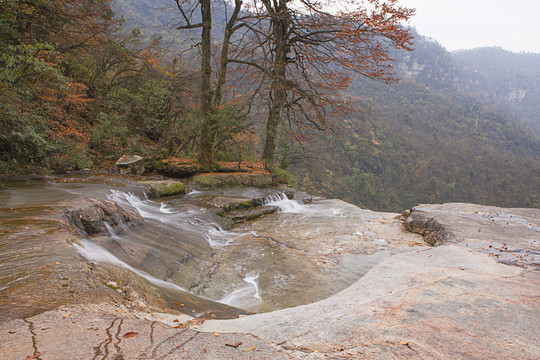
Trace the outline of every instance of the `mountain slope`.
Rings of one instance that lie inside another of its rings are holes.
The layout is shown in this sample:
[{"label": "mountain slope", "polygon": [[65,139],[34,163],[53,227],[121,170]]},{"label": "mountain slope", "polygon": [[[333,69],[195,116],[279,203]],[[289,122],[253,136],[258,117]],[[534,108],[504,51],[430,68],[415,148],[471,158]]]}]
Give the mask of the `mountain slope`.
[{"label": "mountain slope", "polygon": [[401,55],[397,68],[403,80],[398,84],[390,86],[358,78],[352,84],[347,95],[361,107],[361,111],[349,115],[340,134],[342,146],[324,144],[319,154],[327,159],[321,164],[311,164],[311,171],[295,169],[305,190],[315,191],[328,196],[338,197],[373,209],[398,211],[421,202],[435,203],[457,201],[512,207],[540,206],[540,139],[520,113],[508,109],[509,105],[500,101],[501,97],[486,98],[473,91],[464,88],[468,78],[463,76],[462,63],[436,43],[417,36],[414,52]]}]

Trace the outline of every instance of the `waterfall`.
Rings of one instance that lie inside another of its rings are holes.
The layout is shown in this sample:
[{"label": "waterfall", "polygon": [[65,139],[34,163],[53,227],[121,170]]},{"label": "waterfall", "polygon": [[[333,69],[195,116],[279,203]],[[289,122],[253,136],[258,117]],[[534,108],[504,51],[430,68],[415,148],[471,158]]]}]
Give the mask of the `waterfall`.
[{"label": "waterfall", "polygon": [[285,193],[281,193],[273,195],[267,196],[263,202],[264,205],[270,205],[277,206],[280,212],[295,213],[302,213],[306,207],[295,200],[291,200],[287,197]]},{"label": "waterfall", "polygon": [[142,198],[134,194],[116,190],[111,190],[108,198],[123,207],[133,208],[147,221],[152,220],[157,221],[168,226],[176,232],[191,233],[199,234],[199,237],[203,239],[212,247],[219,247],[231,245],[237,237],[246,235],[245,233],[231,232],[223,230],[219,224],[208,217],[203,209],[199,210],[195,209],[184,210],[180,207],[172,207],[164,202],[157,202],[149,199],[145,196]]}]

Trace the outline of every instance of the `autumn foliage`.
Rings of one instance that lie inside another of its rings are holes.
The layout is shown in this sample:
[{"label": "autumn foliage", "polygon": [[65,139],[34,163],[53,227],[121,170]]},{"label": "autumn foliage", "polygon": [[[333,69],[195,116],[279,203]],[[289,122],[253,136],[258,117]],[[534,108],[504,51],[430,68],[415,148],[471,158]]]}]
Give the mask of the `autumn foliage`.
[{"label": "autumn foliage", "polygon": [[[176,31],[189,32],[183,39],[194,38],[193,47],[180,46],[182,51],[168,51],[159,38],[147,36],[139,29],[124,29],[122,20],[111,9],[112,0],[42,0],[30,1],[7,0],[1,2],[0,41],[0,172],[48,170],[61,171],[91,167],[103,160],[112,160],[126,152],[157,158],[173,156],[199,158],[203,167],[214,170],[217,160],[241,163],[262,157],[267,169],[288,164],[291,155],[312,139],[316,132],[329,129],[333,118],[343,108],[339,92],[347,87],[353,73],[387,82],[395,81],[389,48],[408,49],[412,37],[402,25],[412,15],[412,11],[398,6],[397,1],[353,1],[333,2],[309,0],[237,1],[219,5],[209,1],[171,0],[171,10],[177,13]],[[225,13],[218,25],[214,12]]]}]

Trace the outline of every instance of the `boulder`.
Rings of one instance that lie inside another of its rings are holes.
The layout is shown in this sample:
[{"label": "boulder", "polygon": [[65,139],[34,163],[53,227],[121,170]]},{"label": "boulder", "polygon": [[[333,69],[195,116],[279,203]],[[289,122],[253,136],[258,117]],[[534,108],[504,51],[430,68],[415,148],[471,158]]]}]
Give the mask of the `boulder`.
[{"label": "boulder", "polygon": [[145,172],[144,163],[144,158],[140,156],[136,155],[124,155],[116,162],[115,166],[119,168],[121,173],[133,174],[137,175],[141,175]]},{"label": "boulder", "polygon": [[192,181],[199,186],[208,187],[238,186],[257,187],[263,187],[275,185],[276,183],[271,174],[254,174],[238,173],[236,174],[220,173],[218,174],[200,174],[193,177]]},{"label": "boulder", "polygon": [[113,201],[89,198],[82,206],[77,209],[69,210],[64,210],[64,214],[71,225],[79,230],[84,234],[89,235],[93,235],[104,234],[108,232],[106,223],[115,228],[115,232],[120,232],[125,230],[129,227],[135,227],[145,222],[138,213],[121,208],[118,204]]},{"label": "boulder", "polygon": [[138,182],[148,187],[146,193],[149,197],[154,198],[166,197],[170,196],[183,195],[185,194],[185,186],[183,182],[168,180],[163,181],[150,181]]}]

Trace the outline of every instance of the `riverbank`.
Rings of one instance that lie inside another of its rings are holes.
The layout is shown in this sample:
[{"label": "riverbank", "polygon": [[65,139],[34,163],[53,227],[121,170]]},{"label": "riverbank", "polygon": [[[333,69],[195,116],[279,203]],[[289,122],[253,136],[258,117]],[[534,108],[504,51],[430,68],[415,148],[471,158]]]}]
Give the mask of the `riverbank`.
[{"label": "riverbank", "polygon": [[[410,358],[537,359],[540,354],[537,325],[540,321],[540,276],[538,270],[540,211],[533,209],[506,209],[466,204],[421,205],[402,215],[370,212],[339,201],[316,199],[313,204],[295,210],[272,212],[257,220],[237,223],[232,230],[235,234],[228,246],[210,247],[208,255],[200,253],[191,266],[188,256],[178,276],[165,269],[161,276],[209,297],[243,289],[251,305],[258,306],[256,289],[243,279],[246,273],[264,267],[255,281],[268,310],[277,305],[279,310],[227,320],[214,320],[227,314],[206,311],[201,304],[168,300],[152,283],[124,267],[84,258],[72,244],[81,244],[80,233],[68,226],[62,211],[80,207],[79,194],[109,195],[112,183],[87,186],[88,182],[32,182],[20,185],[20,191],[0,191],[1,222],[10,226],[0,236],[4,258],[1,296],[0,353],[6,359],[34,358],[47,359],[97,358],[110,359],[219,359],[338,359],[355,358],[378,359]],[[227,203],[244,204],[246,197],[264,198],[267,193],[255,189],[193,193],[196,202],[185,203],[178,197],[156,202],[142,200],[147,223],[154,210],[159,216],[158,224],[178,224],[184,213],[198,214],[202,203],[214,214]],[[116,240],[108,234],[89,239],[127,262],[137,258],[121,257],[131,252],[152,254],[120,234]],[[134,193],[142,190],[130,182],[112,188]],[[154,271],[171,263],[154,261],[143,271]],[[210,245],[204,238],[190,252]],[[146,228],[136,228],[143,245]],[[253,265],[234,270],[248,258]],[[145,266],[150,258],[146,255],[137,265]],[[319,290],[326,283],[330,291],[325,295]],[[246,248],[255,256],[246,258]],[[179,313],[195,313],[198,318]],[[363,271],[367,259],[373,260]]]}]

